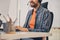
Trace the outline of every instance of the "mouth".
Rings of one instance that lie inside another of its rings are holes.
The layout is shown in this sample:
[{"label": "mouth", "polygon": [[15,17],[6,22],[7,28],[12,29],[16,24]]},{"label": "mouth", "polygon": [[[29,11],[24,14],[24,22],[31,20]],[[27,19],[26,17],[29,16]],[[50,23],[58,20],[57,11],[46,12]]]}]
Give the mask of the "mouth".
[{"label": "mouth", "polygon": [[34,9],[37,5],[35,2],[31,1],[30,2],[31,7],[34,7]]},{"label": "mouth", "polygon": [[29,3],[34,4],[36,4],[32,1]]}]

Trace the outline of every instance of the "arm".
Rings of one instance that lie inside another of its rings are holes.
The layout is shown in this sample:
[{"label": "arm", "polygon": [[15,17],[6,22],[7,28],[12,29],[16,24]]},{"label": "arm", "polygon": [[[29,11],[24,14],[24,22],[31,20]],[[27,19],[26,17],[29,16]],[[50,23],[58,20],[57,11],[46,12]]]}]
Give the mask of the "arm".
[{"label": "arm", "polygon": [[26,28],[24,28],[20,26],[16,26],[17,29],[24,32],[28,32],[28,29]]},{"label": "arm", "polygon": [[25,30],[28,31],[27,27],[28,21],[28,19],[30,15],[30,11],[29,11],[26,17],[25,23],[24,23],[23,27],[19,26],[16,26],[17,29],[23,31]]}]

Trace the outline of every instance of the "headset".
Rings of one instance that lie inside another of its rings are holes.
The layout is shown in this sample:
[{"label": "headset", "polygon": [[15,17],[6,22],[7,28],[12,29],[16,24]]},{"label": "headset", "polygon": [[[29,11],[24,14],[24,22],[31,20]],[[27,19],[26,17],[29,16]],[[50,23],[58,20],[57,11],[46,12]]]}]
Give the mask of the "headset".
[{"label": "headset", "polygon": [[[43,2],[41,1],[43,0],[38,0],[39,3]],[[29,5],[29,2],[26,4]]]},{"label": "headset", "polygon": [[38,0],[39,3],[43,2],[41,1],[43,0]]}]

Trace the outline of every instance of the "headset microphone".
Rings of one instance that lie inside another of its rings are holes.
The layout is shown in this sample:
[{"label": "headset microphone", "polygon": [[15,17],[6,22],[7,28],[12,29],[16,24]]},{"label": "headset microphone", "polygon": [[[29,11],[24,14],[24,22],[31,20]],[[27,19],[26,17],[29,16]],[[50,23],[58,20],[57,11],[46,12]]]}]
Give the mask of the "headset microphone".
[{"label": "headset microphone", "polygon": [[29,2],[26,4],[29,5]]}]

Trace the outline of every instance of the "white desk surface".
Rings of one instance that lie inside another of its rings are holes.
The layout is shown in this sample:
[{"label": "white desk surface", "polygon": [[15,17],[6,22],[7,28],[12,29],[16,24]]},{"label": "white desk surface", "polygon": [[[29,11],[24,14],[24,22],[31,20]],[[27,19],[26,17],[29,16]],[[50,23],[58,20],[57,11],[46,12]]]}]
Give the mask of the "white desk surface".
[{"label": "white desk surface", "polygon": [[46,37],[51,35],[51,33],[39,32],[17,32],[14,34],[7,34],[3,32],[0,32],[0,35],[1,39],[16,39],[25,38],[29,38],[40,37]]}]

